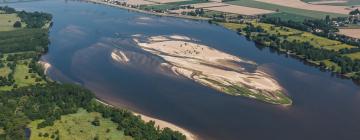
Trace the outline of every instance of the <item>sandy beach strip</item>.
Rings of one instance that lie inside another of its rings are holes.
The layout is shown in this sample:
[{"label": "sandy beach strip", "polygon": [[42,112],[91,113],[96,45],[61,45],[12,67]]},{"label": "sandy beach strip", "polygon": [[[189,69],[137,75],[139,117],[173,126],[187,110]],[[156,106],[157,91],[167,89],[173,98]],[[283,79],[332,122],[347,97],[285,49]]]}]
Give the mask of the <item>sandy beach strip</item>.
[{"label": "sandy beach strip", "polygon": [[[143,114],[131,111],[134,115],[139,116],[140,116],[143,121],[146,122],[154,121],[155,123],[155,127],[159,127],[160,129],[169,128],[175,131],[177,131],[185,135],[187,140],[197,140],[197,139],[196,135],[195,135],[189,131],[176,125],[169,122],[154,118]],[[114,106],[107,102],[100,99],[96,99],[96,101],[102,104],[111,107],[115,107],[116,109],[116,106]]]}]

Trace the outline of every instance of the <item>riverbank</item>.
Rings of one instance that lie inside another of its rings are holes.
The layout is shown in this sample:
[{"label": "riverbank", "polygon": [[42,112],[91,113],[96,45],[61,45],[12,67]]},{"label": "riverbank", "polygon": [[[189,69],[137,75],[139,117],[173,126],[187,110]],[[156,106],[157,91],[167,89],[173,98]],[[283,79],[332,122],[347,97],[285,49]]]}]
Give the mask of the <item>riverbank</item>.
[{"label": "riverbank", "polygon": [[[131,112],[137,116],[140,116],[143,121],[147,122],[154,121],[155,123],[155,127],[159,127],[160,129],[169,128],[175,131],[177,131],[185,135],[187,140],[196,140],[198,139],[195,134],[194,134],[187,130],[169,122],[168,122],[158,119],[136,112],[132,111]],[[102,100],[98,98],[96,101],[106,106],[117,108],[117,106],[113,105],[110,103],[106,101]]]},{"label": "riverbank", "polygon": [[[339,41],[333,40],[316,35],[309,32],[302,31],[288,27],[278,26],[271,24],[260,22],[252,21],[248,21],[250,22],[242,23],[214,22],[224,27],[231,30],[235,31],[239,34],[245,36],[249,39],[260,45],[265,47],[269,47],[281,53],[287,54],[304,61],[314,66],[321,68],[321,69],[330,71],[337,74],[341,77],[349,79],[353,79],[355,82],[359,81],[360,73],[358,67],[356,59],[351,59],[358,57],[358,54],[350,52],[352,51],[343,53],[344,50],[349,50],[356,49],[356,46],[346,44]],[[349,71],[349,66],[352,71]]]},{"label": "riverbank", "polygon": [[136,12],[147,14],[160,16],[171,17],[187,19],[198,20],[203,20],[207,21],[208,20],[212,20],[209,18],[194,16],[190,16],[174,14],[160,13],[148,11],[146,11],[135,8],[119,5],[114,4],[107,2],[105,2],[101,0],[86,0],[86,1],[97,4],[102,4],[118,8],[125,9]]}]

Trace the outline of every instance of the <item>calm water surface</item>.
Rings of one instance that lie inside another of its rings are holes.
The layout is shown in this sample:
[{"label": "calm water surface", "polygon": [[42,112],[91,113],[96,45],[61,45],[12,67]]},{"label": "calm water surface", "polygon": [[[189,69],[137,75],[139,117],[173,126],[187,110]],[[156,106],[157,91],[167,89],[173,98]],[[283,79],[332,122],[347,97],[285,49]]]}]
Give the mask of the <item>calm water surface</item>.
[{"label": "calm water surface", "polygon": [[[54,15],[54,25],[50,32],[51,43],[49,52],[43,59],[51,63],[53,67],[49,72],[49,76],[56,80],[81,84],[94,91],[97,95],[105,100],[123,107],[171,122],[187,129],[196,134],[202,139],[210,140],[214,139],[225,140],[316,140],[360,140],[360,89],[353,82],[333,77],[327,72],[321,72],[316,68],[307,66],[295,59],[290,59],[285,56],[274,53],[267,49],[258,49],[253,42],[249,41],[233,32],[206,22],[164,17],[160,17],[132,12],[107,6],[81,2],[55,0],[53,1],[42,1],[8,4],[20,10],[43,11]],[[136,34],[149,35],[171,35],[175,34],[188,36],[202,43],[239,57],[257,62],[260,68],[274,76],[287,91],[294,101],[293,106],[284,108],[240,97],[234,97],[226,95],[183,78],[179,78],[163,71],[159,67],[160,59],[137,50],[131,42],[131,36]],[[110,56],[112,49],[132,50],[129,57],[135,61],[130,65],[121,65],[113,61]]]}]

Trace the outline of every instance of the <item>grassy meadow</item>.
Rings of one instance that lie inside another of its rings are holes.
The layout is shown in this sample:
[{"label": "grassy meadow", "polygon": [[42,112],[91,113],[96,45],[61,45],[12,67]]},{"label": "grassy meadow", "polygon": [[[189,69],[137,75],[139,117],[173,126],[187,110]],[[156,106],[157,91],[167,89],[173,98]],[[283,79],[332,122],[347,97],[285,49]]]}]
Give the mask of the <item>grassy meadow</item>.
[{"label": "grassy meadow", "polygon": [[[55,139],[68,140],[85,140],[83,139],[90,140],[96,139],[103,140],[132,140],[132,138],[124,135],[122,131],[117,130],[117,124],[108,119],[103,118],[100,113],[92,112],[88,112],[83,109],[79,109],[78,113],[67,115],[61,116],[61,119],[54,122],[54,125],[39,129],[37,129],[37,125],[44,120],[38,120],[31,122],[28,126],[31,130],[31,135],[30,140],[51,140]],[[95,119],[99,119],[99,126],[94,125],[93,122]]]},{"label": "grassy meadow", "polygon": [[[21,21],[21,19],[15,14],[5,14],[0,12],[0,31],[10,31],[16,29],[13,26],[16,21]],[[22,26],[26,25],[24,24],[26,23],[22,23]]]}]

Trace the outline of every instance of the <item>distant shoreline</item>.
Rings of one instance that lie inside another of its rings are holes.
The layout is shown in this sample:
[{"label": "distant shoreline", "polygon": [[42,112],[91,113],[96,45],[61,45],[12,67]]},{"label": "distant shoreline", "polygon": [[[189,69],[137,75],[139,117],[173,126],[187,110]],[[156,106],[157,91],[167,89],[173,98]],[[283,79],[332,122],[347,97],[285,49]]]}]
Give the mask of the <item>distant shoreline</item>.
[{"label": "distant shoreline", "polygon": [[84,0],[86,1],[97,4],[102,4],[118,8],[125,9],[141,13],[152,15],[162,16],[169,17],[181,18],[183,19],[200,20],[206,21],[210,20],[210,18],[198,17],[182,15],[169,14],[163,13],[159,13],[147,11],[142,10],[135,8],[128,7],[126,6],[118,5],[106,2],[99,0]]}]

